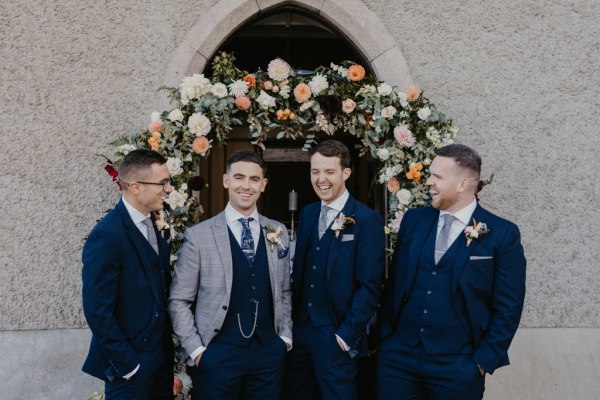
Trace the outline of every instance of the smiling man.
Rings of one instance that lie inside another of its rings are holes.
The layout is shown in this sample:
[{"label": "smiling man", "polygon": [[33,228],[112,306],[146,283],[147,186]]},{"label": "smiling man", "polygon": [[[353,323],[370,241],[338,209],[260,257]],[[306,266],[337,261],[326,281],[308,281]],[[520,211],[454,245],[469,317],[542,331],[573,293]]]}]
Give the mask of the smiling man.
[{"label": "smiling man", "polygon": [[398,235],[389,277],[385,285],[381,309],[381,334],[383,339],[378,352],[378,399],[435,400],[477,400],[483,398],[485,373],[491,374],[498,368],[508,364],[507,351],[518,326],[524,302],[526,261],[517,226],[483,209],[477,202],[475,196],[480,180],[481,157],[472,149],[458,143],[440,148],[430,167],[430,177],[427,181],[432,198],[432,207],[411,209],[404,215]]},{"label": "smiling man", "polygon": [[122,399],[172,399],[173,371],[173,350],[170,325],[167,313],[167,302],[170,277],[169,266],[170,253],[168,244],[157,231],[151,213],[162,209],[165,196],[173,190],[166,161],[159,153],[148,150],[134,150],[125,156],[119,168],[119,180],[123,189],[122,199],[92,230],[83,250],[83,307],[86,319],[93,335],[88,356],[82,370],[105,381],[105,395],[107,400]]},{"label": "smiling man", "polygon": [[366,325],[375,312],[379,296],[384,263],[384,227],[381,217],[373,210],[354,199],[344,185],[351,174],[349,150],[339,141],[327,140],[317,146],[311,158],[310,171],[312,187],[321,201],[305,206],[301,212],[292,275],[294,337],[294,347],[289,354],[287,364],[288,369],[285,382],[286,399],[312,399],[320,396],[328,400],[338,399],[351,400],[357,397],[356,375],[357,371],[356,355],[365,355],[367,347],[365,333]]},{"label": "smiling man", "polygon": [[227,170],[223,177],[223,185],[228,191],[229,203],[220,214],[187,230],[175,269],[169,306],[174,331],[181,341],[188,364],[194,366],[193,379],[196,398],[221,400],[254,399],[279,399],[285,354],[292,345],[290,274],[287,229],[280,223],[260,215],[257,210],[257,201],[267,185],[263,160],[254,152],[242,151],[233,154],[227,161]]}]

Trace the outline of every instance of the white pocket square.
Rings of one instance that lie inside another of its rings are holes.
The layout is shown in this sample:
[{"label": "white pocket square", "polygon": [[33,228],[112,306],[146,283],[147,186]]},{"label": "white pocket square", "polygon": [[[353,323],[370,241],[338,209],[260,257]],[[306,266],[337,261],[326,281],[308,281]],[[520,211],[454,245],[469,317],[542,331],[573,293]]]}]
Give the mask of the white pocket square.
[{"label": "white pocket square", "polygon": [[354,239],[354,235],[352,234],[343,234],[341,240],[342,242],[349,241],[355,240]]},{"label": "white pocket square", "polygon": [[482,260],[491,259],[494,257],[490,256],[470,256],[469,260]]}]

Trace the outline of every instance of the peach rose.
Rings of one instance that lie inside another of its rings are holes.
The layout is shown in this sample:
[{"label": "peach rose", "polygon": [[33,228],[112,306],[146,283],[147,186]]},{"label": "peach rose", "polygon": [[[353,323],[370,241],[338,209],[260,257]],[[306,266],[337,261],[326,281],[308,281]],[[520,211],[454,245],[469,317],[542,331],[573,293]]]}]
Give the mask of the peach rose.
[{"label": "peach rose", "polygon": [[273,87],[273,83],[270,81],[265,81],[263,84],[264,89],[267,90],[271,90]]},{"label": "peach rose", "polygon": [[162,130],[164,129],[162,120],[159,119],[150,123],[148,130],[151,133],[160,132],[164,131]]},{"label": "peach rose", "polygon": [[409,172],[406,173],[406,177],[411,180],[416,181],[420,180],[422,176],[421,169],[422,171],[423,167],[422,165],[420,162],[413,164],[410,167]]},{"label": "peach rose", "polygon": [[347,114],[353,112],[356,107],[356,103],[351,99],[347,99],[342,102],[342,111]]},{"label": "peach rose", "polygon": [[395,178],[391,178],[388,182],[387,185],[388,191],[392,193],[395,193],[399,191],[400,189],[400,185],[399,181]]},{"label": "peach rose", "polygon": [[153,132],[152,134],[151,132],[151,137],[156,139],[160,139],[161,137],[161,133],[157,132]]},{"label": "peach rose", "polygon": [[238,109],[246,111],[247,110],[251,107],[251,102],[249,98],[245,96],[238,96],[235,100],[235,104]]},{"label": "peach rose", "polygon": [[147,142],[151,147],[151,149],[155,151],[158,150],[160,142],[160,139],[154,137],[150,137]]},{"label": "peach rose", "polygon": [[350,66],[348,69],[348,78],[352,81],[361,81],[365,76],[366,72],[364,68],[360,65],[355,64],[355,65]]},{"label": "peach rose", "polygon": [[294,92],[293,91],[296,100],[300,103],[306,102],[311,96],[312,94],[310,87],[310,86],[304,83],[300,83],[295,87]]},{"label": "peach rose", "polygon": [[251,88],[252,88],[256,86],[256,79],[254,75],[250,74],[249,74],[245,76],[244,76],[242,80],[248,83],[248,87]]},{"label": "peach rose", "polygon": [[192,144],[192,151],[197,154],[204,156],[210,147],[210,143],[208,139],[204,136],[200,136],[195,138]]},{"label": "peach rose", "polygon": [[405,91],[406,97],[407,95],[407,100],[412,102],[418,99],[421,93],[419,89],[418,88],[414,86],[409,86]]}]

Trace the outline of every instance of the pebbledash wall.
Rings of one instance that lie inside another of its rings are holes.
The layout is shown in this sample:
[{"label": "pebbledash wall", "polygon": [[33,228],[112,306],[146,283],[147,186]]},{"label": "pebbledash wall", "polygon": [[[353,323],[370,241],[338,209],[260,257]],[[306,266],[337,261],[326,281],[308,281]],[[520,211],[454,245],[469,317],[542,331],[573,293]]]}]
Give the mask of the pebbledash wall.
[{"label": "pebbledash wall", "polygon": [[[401,88],[415,82],[460,129],[460,141],[477,148],[484,158],[484,175],[495,174],[494,184],[482,191],[482,204],[520,225],[528,260],[526,305],[521,325],[510,352],[513,364],[488,378],[486,399],[597,399],[600,392],[600,281],[597,277],[600,254],[600,182],[594,176],[600,165],[600,73],[600,8],[595,0],[553,1],[547,0],[463,1],[356,0],[309,0],[288,2],[303,5],[331,21],[367,56],[378,76]],[[49,1],[9,0],[0,2],[0,105],[2,146],[0,160],[0,399],[81,399],[103,385],[80,372],[90,334],[82,314],[80,273],[82,240],[100,216],[118,200],[118,194],[103,170],[98,153],[110,154],[108,143],[118,134],[147,126],[151,112],[166,105],[155,91],[161,84],[177,85],[183,75],[198,71],[226,36],[254,14],[283,2],[263,0],[208,0]]]}]

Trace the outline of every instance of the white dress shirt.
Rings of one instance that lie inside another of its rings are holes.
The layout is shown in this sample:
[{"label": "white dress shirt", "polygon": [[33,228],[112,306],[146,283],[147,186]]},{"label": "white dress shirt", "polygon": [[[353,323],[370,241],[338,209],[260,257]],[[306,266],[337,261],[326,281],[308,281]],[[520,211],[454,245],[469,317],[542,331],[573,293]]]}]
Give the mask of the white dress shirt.
[{"label": "white dress shirt", "polygon": [[437,229],[437,233],[436,237],[439,236],[441,230],[443,225],[443,220],[442,216],[448,214],[452,214],[455,218],[452,223],[450,230],[448,234],[448,249],[463,231],[467,225],[471,225],[471,217],[477,205],[477,201],[473,198],[472,202],[468,205],[462,209],[453,214],[442,210],[439,215]]}]

